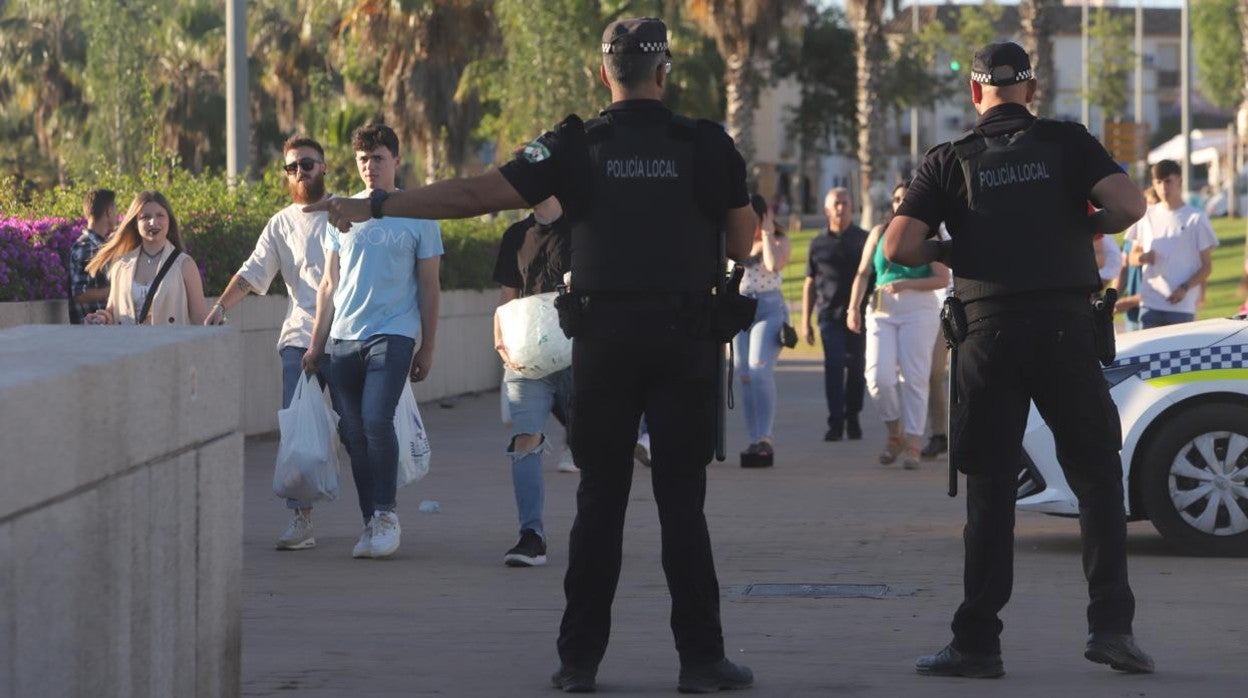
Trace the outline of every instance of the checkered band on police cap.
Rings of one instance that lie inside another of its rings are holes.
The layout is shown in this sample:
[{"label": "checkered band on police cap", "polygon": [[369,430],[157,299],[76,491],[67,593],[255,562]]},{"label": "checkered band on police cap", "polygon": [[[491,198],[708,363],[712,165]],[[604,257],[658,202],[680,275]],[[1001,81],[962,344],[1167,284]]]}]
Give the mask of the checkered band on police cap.
[{"label": "checkered band on police cap", "polygon": [[604,32],[602,40],[602,53],[607,54],[637,54],[666,53],[670,55],[666,26],[662,20],[649,17],[618,20],[609,25]]},{"label": "checkered band on police cap", "polygon": [[1028,55],[1022,47],[1012,42],[990,43],[974,53],[971,69],[971,79],[976,82],[992,86],[1008,86],[1035,78]]}]

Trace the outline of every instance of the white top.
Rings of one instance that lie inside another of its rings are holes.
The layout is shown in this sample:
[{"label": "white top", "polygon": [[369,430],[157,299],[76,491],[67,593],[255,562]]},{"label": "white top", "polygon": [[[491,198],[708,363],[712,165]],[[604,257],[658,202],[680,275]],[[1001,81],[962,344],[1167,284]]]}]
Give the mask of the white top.
[{"label": "white top", "polygon": [[238,275],[248,282],[258,294],[264,295],[280,270],[290,303],[277,342],[278,350],[286,346],[305,348],[309,345],[315,316],[317,289],[324,273],[326,256],[323,247],[327,216],[325,212],[306,214],[302,212],[303,204],[291,204],[272,217],[262,231],[252,254],[238,270]]},{"label": "white top", "polygon": [[150,284],[142,284],[136,281],[132,283],[132,297],[136,308],[142,308],[145,301],[147,293],[150,288]]},{"label": "white top", "polygon": [[1102,235],[1098,242],[1103,253],[1104,262],[1099,271],[1099,276],[1103,283],[1109,283],[1117,279],[1123,264],[1123,255],[1114,238],[1108,235]]},{"label": "white top", "polygon": [[1126,238],[1146,253],[1152,251],[1155,255],[1154,263],[1142,265],[1141,308],[1194,314],[1200,293],[1198,288],[1191,288],[1179,303],[1171,304],[1166,300],[1178,287],[1198,271],[1201,265],[1200,253],[1217,246],[1218,242],[1208,218],[1204,213],[1188,204],[1172,211],[1164,202],[1149,207],[1144,217],[1128,230]]}]

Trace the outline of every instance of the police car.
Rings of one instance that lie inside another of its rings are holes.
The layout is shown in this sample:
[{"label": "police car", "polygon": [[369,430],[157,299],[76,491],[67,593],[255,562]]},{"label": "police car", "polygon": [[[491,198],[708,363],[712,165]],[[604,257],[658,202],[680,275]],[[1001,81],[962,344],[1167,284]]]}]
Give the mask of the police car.
[{"label": "police car", "polygon": [[[1122,459],[1129,520],[1147,519],[1178,551],[1198,555],[1248,555],[1248,315],[1235,318],[1203,321],[1118,335],[1117,360],[1103,372],[1120,413],[1123,436]],[[1058,465],[1052,436],[1033,406],[1024,440],[1024,452],[1016,503],[1020,510],[1077,517],[1078,503]]]}]

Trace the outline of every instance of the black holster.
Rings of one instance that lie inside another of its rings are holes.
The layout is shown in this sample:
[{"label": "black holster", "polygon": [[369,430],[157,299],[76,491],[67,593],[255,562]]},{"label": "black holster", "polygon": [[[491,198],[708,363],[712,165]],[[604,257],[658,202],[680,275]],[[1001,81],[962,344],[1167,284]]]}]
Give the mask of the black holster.
[{"label": "black holster", "polygon": [[753,323],[758,303],[756,299],[741,295],[740,286],[744,271],[744,267],[736,266],[721,293],[717,292],[712,304],[710,334],[719,342],[729,342],[740,332],[749,328]]},{"label": "black holster", "polygon": [[558,288],[559,292],[554,302],[560,326],[566,337],[572,340],[577,334],[582,324],[587,298],[570,291],[561,284]]},{"label": "black holster", "polygon": [[1116,357],[1116,341],[1114,319],[1114,309],[1118,296],[1117,289],[1109,288],[1104,291],[1103,295],[1093,301],[1093,309],[1095,320],[1094,336],[1097,358],[1104,367],[1109,367],[1114,361]]}]

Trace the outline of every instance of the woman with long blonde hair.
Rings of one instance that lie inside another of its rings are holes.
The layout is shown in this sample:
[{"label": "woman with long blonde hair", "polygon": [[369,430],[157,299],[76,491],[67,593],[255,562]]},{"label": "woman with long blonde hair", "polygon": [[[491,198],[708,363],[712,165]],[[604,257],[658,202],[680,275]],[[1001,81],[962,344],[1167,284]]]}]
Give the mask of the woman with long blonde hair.
[{"label": "woman with long blonde hair", "polygon": [[[136,195],[115,234],[99,250],[87,267],[88,273],[94,274],[107,267],[110,289],[107,307],[85,317],[86,324],[202,324],[207,312],[200,273],[194,261],[183,251],[176,218],[167,199],[157,191],[145,191]],[[154,289],[153,284],[160,270],[167,262],[172,266]],[[145,305],[151,305],[147,317],[139,317]],[[150,304],[146,303],[149,293],[152,297]]]}]

